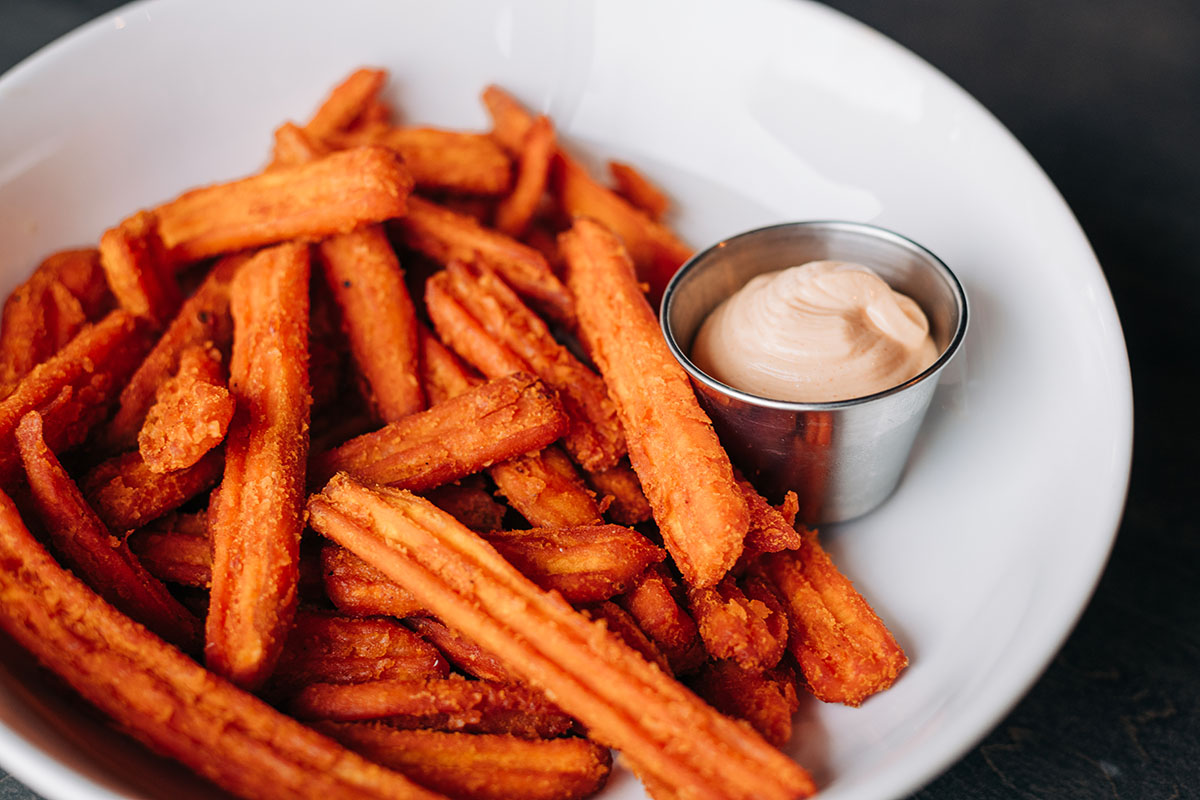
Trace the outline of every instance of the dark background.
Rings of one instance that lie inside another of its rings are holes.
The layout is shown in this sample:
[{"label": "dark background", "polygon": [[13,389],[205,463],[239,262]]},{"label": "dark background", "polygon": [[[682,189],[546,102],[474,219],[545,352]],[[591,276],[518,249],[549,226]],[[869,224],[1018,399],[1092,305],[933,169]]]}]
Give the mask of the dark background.
[{"label": "dark background", "polygon": [[[883,32],[938,67],[990,109],[1033,154],[1073,208],[1103,265],[1120,314],[1133,367],[1136,441],[1128,506],[1111,562],[1080,625],[1033,690],[990,736],[915,798],[1184,798],[1200,796],[1200,530],[1198,520],[1200,437],[1188,421],[1200,379],[1200,264],[1194,240],[1200,227],[1200,1],[1182,0],[838,0],[829,4]],[[0,0],[0,73],[71,28],[119,4],[102,0]],[[0,800],[31,800],[35,795],[0,771]]]}]

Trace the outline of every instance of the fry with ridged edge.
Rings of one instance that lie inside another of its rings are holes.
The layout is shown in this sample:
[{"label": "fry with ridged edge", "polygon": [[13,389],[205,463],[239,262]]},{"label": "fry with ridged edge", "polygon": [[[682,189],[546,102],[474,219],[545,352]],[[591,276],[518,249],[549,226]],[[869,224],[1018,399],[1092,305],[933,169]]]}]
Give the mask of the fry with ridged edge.
[{"label": "fry with ridged edge", "polygon": [[405,624],[441,651],[457,669],[475,678],[501,683],[516,683],[520,680],[497,658],[461,634],[451,629],[435,618],[424,616],[415,616],[405,620]]},{"label": "fry with ridged edge", "polygon": [[[747,503],[750,520],[742,561],[748,562],[760,554],[785,550],[793,550],[801,546],[801,536],[793,525],[780,511],[773,507],[758,493],[756,489],[735,470],[735,477]],[[784,502],[795,502],[796,496],[794,492],[787,492],[789,499]],[[795,512],[791,514],[794,520]]]},{"label": "fry with ridged edge", "polygon": [[587,474],[587,480],[606,504],[605,515],[614,522],[621,525],[631,526],[651,519],[652,511],[642,489],[636,474],[628,463],[623,461],[612,468]]},{"label": "fry with ridged edge", "polygon": [[652,311],[639,290],[630,260],[612,232],[592,220],[579,220],[559,240],[569,266],[567,279],[577,302],[580,329],[618,407],[628,443],[630,459],[650,503],[667,547],[690,587],[711,586],[721,579],[738,560],[750,522],[745,500],[735,482],[730,461],[696,399],[685,372],[671,356]]},{"label": "fry with ridged edge", "polygon": [[385,146],[397,152],[411,172],[417,187],[424,191],[442,191],[475,195],[497,196],[506,193],[512,182],[511,162],[507,154],[488,135],[424,127],[394,127],[380,126],[351,132],[332,139],[337,144],[347,146],[370,144]]},{"label": "fry with ridged edge", "polygon": [[332,544],[326,544],[321,553],[324,588],[329,599],[340,612],[355,616],[389,615],[400,618],[423,613],[422,606],[411,594],[351,552]]},{"label": "fry with ridged edge", "polygon": [[296,606],[308,439],[309,410],[308,363],[309,254],[306,245],[288,244],[260,252],[239,271],[231,286],[231,309],[235,326],[229,380],[238,407],[225,444],[225,473],[210,509],[209,526],[213,547],[213,573],[206,629],[205,657],[209,668],[244,687],[259,687],[271,672],[282,649]]},{"label": "fry with ridged edge", "polygon": [[682,675],[694,672],[706,660],[706,653],[695,622],[686,609],[680,597],[680,588],[664,563],[651,566],[638,580],[630,591],[616,599],[616,603],[629,613],[641,629],[664,655],[674,674]]},{"label": "fry with ridged edge", "polygon": [[206,513],[199,512],[194,514],[176,514],[166,517],[151,525],[133,532],[126,541],[143,566],[160,581],[207,589],[211,579],[211,547],[207,533]]},{"label": "fry with ridged edge", "polygon": [[545,691],[561,709],[586,725],[593,739],[618,748],[643,774],[694,800],[789,800],[813,794],[815,788],[806,772],[747,728],[724,717],[552,593],[545,593],[522,576],[485,542],[432,505],[405,491],[368,487],[340,475],[309,501],[310,522],[317,531],[347,547],[406,587],[446,624],[462,632],[499,657],[528,683]]},{"label": "fry with ridged edge", "polygon": [[404,774],[418,784],[461,800],[581,800],[594,794],[603,787],[611,768],[611,752],[606,748],[584,739],[529,740],[502,734],[472,734],[416,730],[405,731],[379,724],[317,723],[315,729],[369,759]]},{"label": "fry with ridged edge", "polygon": [[175,316],[182,300],[179,287],[164,261],[163,248],[157,232],[157,221],[152,213],[141,211],[102,234],[99,246],[101,261],[109,286],[120,307],[136,315],[146,317],[160,330]]},{"label": "fry with ridged edge", "polygon": [[530,225],[547,186],[551,164],[556,147],[556,140],[553,124],[545,115],[535,118],[524,138],[519,159],[517,177],[511,192],[501,200],[495,211],[494,226],[500,231],[515,238],[522,237]]},{"label": "fry with ridged edge", "polygon": [[190,467],[163,473],[153,471],[142,459],[140,452],[135,450],[107,460],[90,470],[83,478],[82,488],[88,501],[110,530],[122,533],[138,528],[176,509],[214,486],[220,481],[224,464],[224,453],[220,448],[210,451]]},{"label": "fry with ridged edge", "polygon": [[365,223],[378,222],[405,214],[407,197],[412,188],[412,178],[395,153],[382,147],[362,147],[333,153],[310,163],[279,168],[236,181],[194,189],[155,210],[159,232],[170,263],[180,266],[214,255],[296,239],[314,240],[349,231]]},{"label": "fry with ridged edge", "polygon": [[333,89],[303,129],[306,135],[319,142],[349,128],[363,113],[378,95],[387,78],[387,71],[378,69],[362,68],[356,70],[341,83]]},{"label": "fry with ridged edge", "polygon": [[777,747],[784,747],[792,736],[793,714],[799,709],[799,701],[793,679],[780,668],[765,671],[747,670],[730,661],[709,661],[688,684],[715,708],[725,714],[746,721],[768,741]]},{"label": "fry with ridged edge", "polygon": [[402,776],[367,761],[291,719],[211,673],[107,604],[75,577],[57,565],[27,531],[9,497],[0,496],[0,627],[124,730],[161,754],[171,757],[236,795],[257,800],[290,800],[302,796],[403,800],[437,800],[439,795],[419,787]]},{"label": "fry with ridged edge", "polygon": [[200,622],[171,595],[163,584],[144,568],[125,542],[115,539],[85,501],[82,494],[44,441],[42,419],[36,412],[30,412],[20,422],[16,436],[33,501],[51,543],[68,567],[118,609],[144,624],[160,636],[187,651],[197,653],[202,639]]},{"label": "fry with ridged edge", "polygon": [[182,353],[178,372],[159,387],[154,405],[150,408],[138,436],[138,449],[144,463],[153,472],[163,473],[190,467],[223,441],[234,413],[234,401],[227,387],[227,380],[220,352],[214,346],[192,346]]},{"label": "fry with ridged edge", "polygon": [[629,613],[612,601],[606,601],[580,609],[592,620],[603,620],[609,632],[620,638],[624,643],[637,652],[648,662],[656,665],[668,674],[674,674],[669,662],[657,644],[650,639]]},{"label": "fry with ridged edge", "polygon": [[784,654],[788,639],[788,620],[781,601],[767,582],[759,576],[749,576],[739,583],[728,576],[714,586],[688,591],[689,604],[708,653],[715,659],[730,659],[747,671],[760,672],[775,667]]}]

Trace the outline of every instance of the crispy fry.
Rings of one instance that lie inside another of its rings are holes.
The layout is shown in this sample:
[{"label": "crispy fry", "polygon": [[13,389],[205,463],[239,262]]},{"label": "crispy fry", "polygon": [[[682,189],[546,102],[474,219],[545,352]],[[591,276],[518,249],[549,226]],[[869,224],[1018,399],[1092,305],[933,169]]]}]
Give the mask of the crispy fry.
[{"label": "crispy fry", "polygon": [[732,467],[707,417],[699,406],[684,371],[671,356],[653,314],[639,290],[627,255],[613,234],[592,220],[579,220],[559,241],[569,265],[568,280],[577,301],[580,329],[618,407],[627,438],[631,459],[669,551],[691,587],[713,586],[737,562],[749,524],[747,505],[733,478]]},{"label": "crispy fry", "polygon": [[678,675],[692,673],[704,662],[706,655],[696,624],[678,597],[679,587],[664,565],[658,564],[649,568],[630,591],[616,600],[617,604],[626,610],[665,656],[673,673]]},{"label": "crispy fry", "polygon": [[418,332],[421,349],[421,373],[422,383],[431,401],[437,403],[458,396],[483,383],[484,379],[472,371],[425,327],[418,325]]},{"label": "crispy fry", "polygon": [[[737,483],[747,503],[750,519],[750,524],[745,541],[744,560],[749,560],[760,554],[785,550],[793,550],[801,546],[801,536],[784,515],[769,504],[748,481],[735,472]],[[788,493],[794,502],[796,497],[793,491]],[[792,510],[793,522],[796,511]]]},{"label": "crispy fry", "polygon": [[485,263],[499,274],[517,292],[541,311],[559,322],[570,325],[574,319],[573,303],[570,294],[555,275],[542,255],[537,251],[501,233],[485,228],[472,218],[455,212],[419,197],[410,197],[408,205],[408,214],[395,222],[407,246],[426,255],[444,265],[454,260]]},{"label": "crispy fry", "polygon": [[527,134],[535,119],[515,98],[498,86],[489,85],[482,94],[482,99],[493,123],[492,137],[513,156],[519,155]]},{"label": "crispy fry", "polygon": [[760,672],[775,667],[784,654],[788,639],[787,617],[781,602],[770,586],[760,577],[750,576],[740,586],[730,575],[715,586],[691,590],[688,594],[691,609],[708,653],[714,658],[732,660],[748,672]]},{"label": "crispy fry", "polygon": [[528,740],[506,735],[470,734],[415,730],[405,731],[377,724],[318,723],[316,729],[369,759],[402,773],[418,784],[461,800],[581,800],[602,789],[611,768],[611,755],[608,749],[584,739]]},{"label": "crispy fry", "polygon": [[667,659],[659,648],[638,625],[631,615],[615,603],[610,601],[606,601],[581,609],[589,618],[595,620],[603,620],[609,632],[617,636],[628,646],[637,652],[649,663],[655,664],[667,674],[674,674]]},{"label": "crispy fry", "polygon": [[367,129],[344,138],[343,143],[370,143],[385,146],[397,152],[412,173],[416,186],[423,190],[446,191],[476,195],[501,195],[509,189],[512,182],[511,162],[507,154],[487,135],[424,127],[396,127],[379,130]]},{"label": "crispy fry", "polygon": [[405,214],[405,200],[412,188],[412,178],[394,152],[380,147],[360,147],[334,153],[307,164],[280,168],[236,181],[195,189],[156,209],[160,234],[171,264],[181,265],[214,255],[296,239],[313,240],[352,230],[365,223],[378,222]]},{"label": "crispy fry", "polygon": [[370,390],[370,402],[381,420],[389,423],[425,408],[424,395],[419,378],[419,347],[415,313],[398,259],[381,227],[373,225],[357,231],[333,237],[322,242],[319,248],[326,281],[341,310],[342,324],[355,361]]},{"label": "crispy fry", "polygon": [[134,531],[125,541],[147,571],[162,581],[200,588],[207,588],[211,579],[211,547],[208,536],[204,511],[193,514],[175,514],[147,527]]},{"label": "crispy fry", "polygon": [[259,800],[289,800],[301,796],[404,800],[437,800],[438,796],[416,786],[400,775],[366,761],[218,678],[108,605],[72,575],[58,566],[25,529],[11,501],[0,493],[0,612],[0,627],[125,730],[158,752],[173,758],[235,794]]},{"label": "crispy fry", "polygon": [[269,685],[273,694],[291,694],[311,684],[354,684],[385,680],[419,680],[448,677],[449,665],[434,647],[396,621],[383,618],[354,618],[301,610],[297,615]]},{"label": "crispy fry", "polygon": [[387,71],[377,69],[361,68],[354,72],[334,89],[303,129],[307,136],[319,142],[347,129],[361,116],[377,97],[387,78]]},{"label": "crispy fry", "polygon": [[99,247],[101,262],[109,286],[120,307],[138,316],[145,316],[158,328],[162,328],[175,316],[182,300],[179,288],[164,259],[163,249],[157,230],[157,221],[152,213],[141,211],[105,232],[101,238]]},{"label": "crispy fry", "polygon": [[669,200],[659,187],[655,185],[638,169],[627,163],[609,160],[608,167],[616,187],[616,193],[657,222],[661,220],[669,206]]},{"label": "crispy fry", "polygon": [[310,481],[315,484],[342,470],[372,482],[399,486],[420,491],[448,483],[519,454],[539,449],[562,435],[567,422],[556,400],[534,376],[518,373],[488,383],[353,440],[316,458],[310,470]]},{"label": "crispy fry", "polygon": [[501,683],[519,683],[520,681],[498,658],[481,648],[471,640],[452,630],[435,618],[423,616],[415,616],[406,620],[405,624],[440,650],[457,669],[476,678]]},{"label": "crispy fry", "polygon": [[815,534],[804,535],[799,550],[764,555],[760,560],[761,571],[776,587],[783,598],[791,630],[788,648],[795,658],[812,693],[821,700],[856,706],[869,696],[890,686],[907,663],[907,658],[890,632],[845,576],[840,573],[817,541]]},{"label": "crispy fry", "polygon": [[792,717],[799,707],[799,701],[793,681],[779,670],[757,671],[743,669],[730,661],[714,661],[706,664],[690,684],[697,693],[722,713],[748,722],[769,742],[777,747],[784,747],[792,736]]},{"label": "crispy fry", "polygon": [[567,733],[574,721],[546,700],[541,694],[522,685],[455,677],[442,679],[406,680],[382,680],[349,685],[311,684],[298,692],[287,707],[299,719],[345,722],[382,720],[395,727],[406,729],[419,728],[472,733],[503,733],[528,738],[549,738]]},{"label": "crispy fry", "polygon": [[321,552],[325,590],[330,600],[340,612],[354,616],[387,615],[397,617],[405,617],[423,613],[421,606],[411,594],[352,553],[335,545],[326,545]]},{"label": "crispy fry", "polygon": [[532,220],[547,186],[552,159],[556,148],[555,131],[552,123],[544,114],[534,120],[524,138],[521,149],[517,177],[512,190],[497,206],[494,222],[495,227],[503,233],[516,238],[523,236]]},{"label": "crispy fry", "polygon": [[146,466],[153,472],[163,473],[190,467],[223,441],[234,412],[234,401],[227,388],[220,352],[213,347],[193,346],[182,352],[178,373],[162,384],[156,394],[156,402],[150,409],[138,437],[139,451]]},{"label": "crispy fry", "polygon": [[650,519],[653,513],[646,499],[636,474],[627,463],[623,462],[609,469],[587,474],[587,480],[593,486],[604,501],[608,503],[605,513],[613,522],[622,525],[631,526]]},{"label": "crispy fry", "polygon": [[0,487],[9,487],[20,473],[20,463],[13,441],[14,432],[21,418],[30,411],[39,410],[43,418],[46,443],[53,452],[60,452],[83,441],[92,427],[102,420],[119,389],[134,371],[150,346],[145,323],[127,312],[117,309],[99,322],[86,327],[60,351],[26,375],[14,391],[0,403]]},{"label": "crispy fry", "polygon": [[330,150],[321,140],[315,139],[294,123],[286,122],[274,131],[274,141],[272,161],[268,169],[284,166],[294,166],[316,160],[328,154]]},{"label": "crispy fry", "polygon": [[603,380],[556,341],[543,321],[519,300],[516,294],[486,265],[452,262],[445,271],[432,277],[427,284],[426,305],[442,340],[489,377],[498,377],[517,368],[535,374],[558,393],[571,422],[563,446],[588,472],[613,467],[625,452],[625,441],[615,406],[609,396]]},{"label": "crispy fry", "polygon": [[554,444],[536,453],[523,455],[491,467],[489,473],[507,502],[532,525],[539,527],[563,527],[600,524],[602,520],[600,507],[566,454]]},{"label": "crispy fry", "polygon": [[591,603],[603,601],[623,592],[653,564],[661,561],[666,554],[635,530],[615,525],[596,525],[565,528],[540,528],[512,531],[497,530],[482,534],[484,538],[525,576],[547,591],[557,591],[570,603]]},{"label": "crispy fry", "polygon": [[99,260],[99,251],[95,249],[63,250],[48,256],[35,271],[35,275],[39,273],[47,274],[63,284],[80,303],[86,319],[91,322],[97,320],[112,308],[113,300]]},{"label": "crispy fry", "polygon": [[166,587],[142,566],[126,544],[113,536],[84,500],[83,496],[44,441],[42,420],[36,411],[30,411],[17,427],[16,438],[35,506],[51,542],[67,566],[117,608],[167,640],[188,651],[198,652],[201,641],[201,624],[167,591]]},{"label": "crispy fry", "polygon": [[206,661],[210,668],[242,686],[257,687],[268,677],[280,653],[296,607],[309,425],[308,354],[309,260],[307,246],[288,244],[260,252],[239,271],[231,286],[231,307],[235,328],[229,380],[238,406],[226,440],[224,477],[211,505],[209,524],[213,547],[213,573],[206,629]]},{"label": "crispy fry", "polygon": [[153,472],[143,461],[140,452],[132,451],[105,461],[93,468],[83,479],[82,488],[90,504],[109,529],[120,534],[140,527],[178,508],[191,499],[213,487],[221,478],[224,461],[223,453],[220,449],[210,451],[191,467],[166,473]]},{"label": "crispy fry", "polygon": [[158,387],[178,370],[181,355],[187,348],[210,342],[220,350],[227,348],[232,336],[232,322],[229,315],[229,283],[249,256],[237,254],[219,260],[196,292],[182,304],[179,313],[121,391],[118,410],[103,432],[105,446],[114,451],[136,446],[138,433],[150,408],[154,403]]},{"label": "crispy fry", "polygon": [[507,509],[495,500],[487,490],[479,486],[456,484],[446,484],[423,494],[426,498],[473,530],[482,532],[500,529]]},{"label": "crispy fry", "polygon": [[490,546],[435,507],[407,492],[383,488],[371,489],[340,475],[309,501],[310,520],[316,530],[350,548],[411,591],[447,624],[465,633],[586,726],[594,739],[619,748],[638,769],[693,799],[788,800],[812,794],[814,787],[806,772],[747,729],[724,718],[604,630],[577,613],[554,594],[541,591],[512,568]]}]

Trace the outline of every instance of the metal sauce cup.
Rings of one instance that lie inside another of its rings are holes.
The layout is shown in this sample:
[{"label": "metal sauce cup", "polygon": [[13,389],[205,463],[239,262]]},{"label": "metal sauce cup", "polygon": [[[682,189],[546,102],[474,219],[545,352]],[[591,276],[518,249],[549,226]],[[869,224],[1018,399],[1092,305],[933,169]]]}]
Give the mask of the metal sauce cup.
[{"label": "metal sauce cup", "polygon": [[[927,249],[893,232],[867,224],[833,221],[786,223],[750,231],[718,243],[693,257],[673,277],[663,295],[660,320],[669,349],[688,373],[700,399],[731,459],[763,493],[776,502],[790,489],[800,497],[800,519],[810,525],[848,520],[866,513],[882,503],[896,487],[942,371],[961,346],[967,329],[968,307],[963,287],[947,266]],[[871,268],[894,289],[914,299],[929,318],[932,337],[941,354],[928,369],[904,383],[872,395],[843,401],[806,403],[773,400],[739,391],[702,372],[689,358],[693,338],[710,311],[757,275],[816,260],[854,261]]]}]

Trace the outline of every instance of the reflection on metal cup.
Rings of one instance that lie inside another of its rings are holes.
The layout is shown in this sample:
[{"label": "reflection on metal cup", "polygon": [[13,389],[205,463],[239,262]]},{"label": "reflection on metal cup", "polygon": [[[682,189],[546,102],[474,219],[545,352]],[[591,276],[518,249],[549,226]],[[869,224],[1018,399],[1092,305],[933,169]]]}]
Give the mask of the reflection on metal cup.
[{"label": "reflection on metal cup", "polygon": [[[925,248],[893,232],[861,223],[819,221],[781,224],[748,232],[720,242],[694,256],[676,274],[664,292],[660,319],[669,348],[690,376],[699,398],[732,460],[763,493],[777,503],[789,489],[798,492],[801,519],[808,524],[844,521],[865,514],[883,502],[897,486],[942,370],[959,349],[967,331],[968,305],[962,286],[946,265]],[[773,400],[734,389],[699,370],[689,357],[694,336],[709,313],[754,276],[817,260],[851,261],[870,267],[894,289],[914,299],[926,314],[939,356],[930,367],[902,384],[864,397],[832,402],[808,403]]]}]

